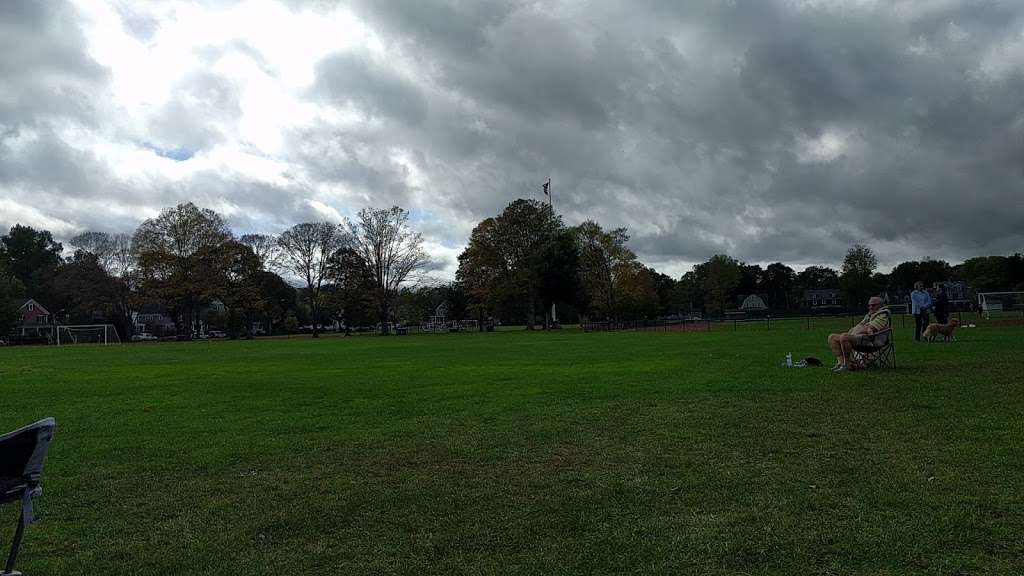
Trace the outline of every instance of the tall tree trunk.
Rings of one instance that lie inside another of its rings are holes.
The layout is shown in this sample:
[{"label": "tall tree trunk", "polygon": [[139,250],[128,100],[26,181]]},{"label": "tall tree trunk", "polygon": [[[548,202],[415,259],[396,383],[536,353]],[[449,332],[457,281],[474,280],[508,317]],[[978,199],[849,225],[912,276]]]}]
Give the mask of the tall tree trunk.
[{"label": "tall tree trunk", "polygon": [[529,291],[529,306],[527,316],[527,330],[534,330],[535,320],[534,313],[535,315],[535,298],[532,287],[531,285],[528,289]]},{"label": "tall tree trunk", "polygon": [[381,334],[385,335],[389,334],[388,323],[389,310],[385,299],[380,305],[378,311],[379,319],[381,326]]},{"label": "tall tree trunk", "polygon": [[313,330],[312,335],[313,338],[319,338],[318,321],[318,310],[316,304],[316,298],[314,297],[312,287],[309,287],[309,298],[312,320],[312,326]]}]

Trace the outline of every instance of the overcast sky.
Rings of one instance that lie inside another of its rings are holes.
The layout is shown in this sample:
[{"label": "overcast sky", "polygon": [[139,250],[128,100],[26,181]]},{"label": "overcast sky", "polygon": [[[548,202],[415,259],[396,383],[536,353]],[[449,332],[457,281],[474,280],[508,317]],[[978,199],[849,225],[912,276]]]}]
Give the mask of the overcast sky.
[{"label": "overcast sky", "polygon": [[366,206],[409,208],[442,277],[454,276],[455,260],[474,225],[518,197],[542,198],[540,185],[552,178],[555,207],[569,225],[591,218],[608,227],[626,226],[642,261],[676,277],[717,252],[749,262],[838,265],[849,246],[860,241],[875,249],[883,268],[928,256],[950,259],[1024,251],[1024,4],[1018,0],[571,0],[546,2],[465,0],[280,1],[1,0],[0,5],[0,229],[18,222],[51,230],[60,240],[84,230],[129,231],[164,207],[188,200],[225,214],[236,233],[277,232],[300,221],[341,219]]}]

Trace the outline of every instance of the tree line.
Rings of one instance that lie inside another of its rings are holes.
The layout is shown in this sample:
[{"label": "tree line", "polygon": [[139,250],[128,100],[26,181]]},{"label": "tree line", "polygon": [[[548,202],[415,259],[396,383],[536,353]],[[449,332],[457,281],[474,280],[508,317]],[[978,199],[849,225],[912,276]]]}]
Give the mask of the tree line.
[{"label": "tree line", "polygon": [[[62,258],[63,246],[52,238],[51,233],[16,224],[2,240],[0,251],[0,326],[6,333],[18,318],[14,302],[27,295],[54,309],[61,322],[79,324],[101,321],[115,324],[123,336],[132,334],[135,315],[145,304],[158,304],[173,322],[177,335],[192,338],[213,301],[219,303],[222,317],[214,320],[235,333],[245,333],[256,319],[294,331],[300,322],[310,322],[314,338],[318,336],[327,302],[333,312],[347,308],[373,310],[386,331],[399,288],[428,261],[421,235],[410,229],[407,212],[399,208],[360,210],[355,221],[300,223],[276,236],[249,233],[236,238],[221,215],[187,202],[161,211],[158,216],[144,221],[132,235],[85,232],[69,240],[75,252],[68,258]],[[282,275],[301,280],[303,285],[296,290]]]},{"label": "tree line", "polygon": [[[560,321],[645,319],[674,315],[718,316],[739,305],[739,296],[758,294],[772,310],[800,310],[805,290],[840,288],[846,306],[858,309],[871,294],[908,292],[915,281],[965,280],[977,290],[1024,290],[1024,258],[1020,255],[975,257],[956,265],[935,258],[900,263],[888,274],[877,273],[877,259],[869,246],[851,246],[839,270],[815,265],[798,272],[779,261],[764,267],[718,253],[676,279],[642,264],[629,246],[627,229],[607,229],[592,220],[568,227],[547,203],[518,198],[498,214],[476,224],[460,257],[454,283],[424,283],[422,274],[429,263],[421,235],[411,228],[408,211],[398,207],[360,210],[353,221],[299,223],[278,235],[248,234],[236,237],[219,213],[187,203],[166,209],[141,224],[131,235],[87,231],[70,239],[71,255],[46,231],[16,224],[0,241],[0,333],[7,333],[17,321],[16,300],[30,296],[59,314],[62,324],[113,323],[125,337],[133,332],[133,316],[146,304],[158,304],[174,323],[176,332],[187,338],[195,335],[199,321],[224,327],[234,334],[249,334],[254,321],[280,331],[294,331],[307,324],[316,338],[322,325],[340,321],[349,326],[370,324],[386,334],[394,324],[422,322],[443,301],[453,320],[476,319],[481,329],[488,320],[551,327]],[[210,303],[220,303],[212,318]]]}]

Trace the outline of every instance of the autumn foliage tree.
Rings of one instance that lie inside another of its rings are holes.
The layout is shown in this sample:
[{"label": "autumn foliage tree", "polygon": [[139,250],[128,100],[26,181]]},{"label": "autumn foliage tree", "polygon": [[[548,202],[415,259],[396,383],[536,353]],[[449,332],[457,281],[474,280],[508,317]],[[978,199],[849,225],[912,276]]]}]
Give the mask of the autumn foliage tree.
[{"label": "autumn foliage tree", "polygon": [[525,310],[528,330],[534,327],[538,299],[543,302],[544,275],[550,263],[541,256],[565,227],[549,205],[534,200],[518,199],[508,205],[499,216],[485,220],[474,229],[467,247],[459,259],[460,263],[457,279],[463,283],[471,301],[470,306],[479,310],[510,297],[521,301]]},{"label": "autumn foliage tree", "polygon": [[479,223],[472,231],[467,247],[458,257],[459,264],[456,274],[456,281],[462,285],[468,299],[468,309],[480,319],[480,328],[483,329],[483,321],[487,316],[492,315],[503,298],[506,286],[502,281],[508,274],[506,262],[501,253],[497,231],[498,221],[494,218],[487,218]]},{"label": "autumn foliage tree", "polygon": [[604,231],[598,223],[587,220],[573,229],[579,256],[579,275],[588,300],[588,308],[592,314],[609,319],[618,319],[625,278],[635,276],[633,265],[636,261],[636,255],[625,245],[629,238],[625,228]]},{"label": "autumn foliage tree", "polygon": [[133,249],[137,255],[141,290],[149,297],[166,305],[177,325],[178,333],[190,338],[197,323],[200,306],[211,298],[217,287],[208,276],[212,267],[217,265],[221,246],[230,239],[231,234],[222,217],[212,210],[198,208],[190,202],[162,211],[157,217],[144,221],[133,236]]},{"label": "autumn foliage tree", "polygon": [[220,246],[218,258],[219,295],[228,315],[228,321],[233,337],[238,334],[241,328],[247,337],[253,337],[249,327],[254,317],[264,304],[261,283],[262,262],[250,247],[236,240],[229,240]]}]

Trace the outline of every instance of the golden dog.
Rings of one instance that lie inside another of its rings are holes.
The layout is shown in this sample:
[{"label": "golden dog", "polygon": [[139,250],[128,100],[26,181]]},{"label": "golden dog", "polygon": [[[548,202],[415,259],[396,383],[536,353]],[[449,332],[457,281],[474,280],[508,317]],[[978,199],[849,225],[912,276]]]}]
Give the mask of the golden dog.
[{"label": "golden dog", "polygon": [[953,333],[955,328],[959,325],[959,321],[957,319],[953,319],[947,324],[932,323],[928,325],[923,333],[924,339],[930,342],[933,342],[937,336],[942,335],[944,340],[947,341],[955,340]]}]

